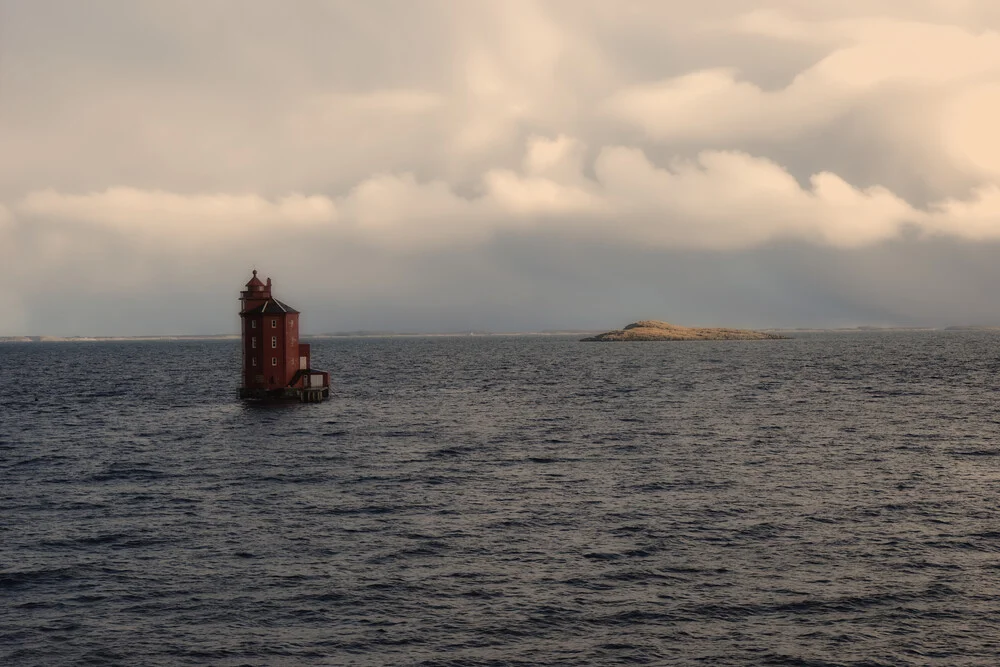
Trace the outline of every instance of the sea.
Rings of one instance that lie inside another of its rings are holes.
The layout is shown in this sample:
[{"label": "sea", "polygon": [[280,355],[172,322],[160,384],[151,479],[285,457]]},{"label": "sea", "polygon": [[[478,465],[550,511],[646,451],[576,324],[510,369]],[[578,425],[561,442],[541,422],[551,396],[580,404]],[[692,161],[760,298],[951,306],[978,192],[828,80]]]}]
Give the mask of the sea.
[{"label": "sea", "polygon": [[237,341],[11,343],[0,345],[0,665],[775,665],[1000,665],[1000,334],[987,331],[796,333],[791,340],[657,343],[584,343],[567,336],[384,337],[313,340],[313,364],[332,373],[332,398],[323,404],[253,405],[236,400],[240,355]]}]

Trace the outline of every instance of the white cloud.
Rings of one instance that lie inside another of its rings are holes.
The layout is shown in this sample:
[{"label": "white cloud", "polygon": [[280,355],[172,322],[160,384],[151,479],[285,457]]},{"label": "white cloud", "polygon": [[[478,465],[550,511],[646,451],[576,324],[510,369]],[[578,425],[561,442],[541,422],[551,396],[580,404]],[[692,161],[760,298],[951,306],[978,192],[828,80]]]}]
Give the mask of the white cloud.
[{"label": "white cloud", "polygon": [[953,160],[971,171],[982,171],[995,178],[1000,175],[1000,82],[990,82],[968,87],[952,97],[945,105],[942,115],[942,126],[945,144]]},{"label": "white cloud", "polygon": [[[356,291],[375,288],[357,278],[371,264],[383,279],[409,280],[402,262],[429,257],[463,260],[500,239],[554,238],[626,248],[741,253],[791,239],[845,253],[899,239],[932,244],[941,239],[1000,241],[1000,6],[984,1],[707,0],[694,4],[626,2],[613,6],[593,0],[399,4],[306,2],[295,12],[231,3],[128,3],[114,10],[66,3],[58,12],[28,3],[11,8],[0,73],[6,93],[0,126],[0,268],[30,304],[43,302],[69,282],[88,279],[96,289],[127,290],[186,272],[235,271],[261,257],[294,269],[306,258]],[[209,28],[229,18],[225,32]]]},{"label": "white cloud", "polygon": [[880,241],[897,234],[901,225],[915,217],[912,207],[880,187],[860,192],[833,174],[823,173],[812,176],[810,189],[803,189],[790,174],[775,163],[740,153],[711,151],[700,154],[697,161],[678,160],[668,169],[656,168],[638,149],[605,149],[594,168],[622,217],[644,221],[641,228],[646,241],[667,247],[744,248],[783,238],[794,238],[843,246],[856,246]]},{"label": "white cloud", "polygon": [[443,180],[421,183],[411,174],[394,175],[386,174],[371,178],[361,183],[339,202],[344,212],[345,231],[372,245],[402,252],[420,252],[443,244],[461,246],[471,241],[482,240],[488,233],[472,202],[457,196]]},{"label": "white cloud", "polygon": [[836,27],[825,23],[803,21],[771,8],[756,10],[740,15],[727,26],[723,24],[721,29],[730,28],[739,32],[783,40],[811,43],[828,39],[836,39]]},{"label": "white cloud", "polygon": [[331,200],[322,196],[294,194],[271,201],[254,194],[233,194],[185,195],[157,190],[150,191],[127,187],[113,187],[103,191],[83,195],[63,194],[50,189],[28,193],[17,208],[25,216],[77,221],[113,228],[125,234],[143,234],[155,229],[168,234],[195,232],[221,237],[245,231],[251,233],[279,225],[313,225],[336,220],[336,208]]},{"label": "white cloud", "polygon": [[[656,166],[640,148],[616,146],[602,148],[593,165],[594,178],[585,176],[584,144],[562,135],[553,139],[534,137],[528,141],[521,170],[491,170],[482,175],[478,194],[463,197],[444,181],[421,181],[411,174],[383,174],[365,180],[340,197],[295,194],[271,201],[255,195],[191,195],[121,188],[83,195],[62,194],[51,190],[29,193],[16,208],[27,225],[58,221],[60,233],[86,235],[97,226],[122,237],[154,242],[155,249],[195,246],[210,254],[227,252],[274,233],[279,248],[284,235],[291,244],[352,241],[394,252],[413,253],[432,248],[464,247],[486,243],[498,233],[555,233],[571,237],[578,235],[624,245],[646,245],[663,248],[743,249],[787,238],[842,247],[869,246],[898,236],[904,227],[969,239],[1000,238],[1000,188],[993,186],[977,191],[971,200],[947,199],[921,211],[883,187],[856,188],[832,172],[816,173],[804,188],[788,171],[769,159],[732,151],[704,151],[694,159],[675,158],[666,166]],[[68,247],[50,239],[49,253],[64,252]],[[86,223],[78,232],[65,223]]]},{"label": "white cloud", "polygon": [[[798,142],[823,140],[821,147],[831,154],[844,152],[833,147],[838,141],[851,147],[862,171],[881,170],[872,177],[917,183],[939,195],[969,179],[991,179],[1000,173],[1000,137],[994,121],[1000,109],[1000,33],[988,30],[971,30],[951,25],[883,18],[857,18],[808,22],[768,9],[740,16],[731,23],[731,30],[825,48],[826,54],[783,86],[769,90],[747,79],[735,67],[704,69],[657,81],[637,83],[617,90],[603,103],[604,112],[643,131],[653,141],[665,143],[696,143],[718,148],[751,143],[759,150],[768,145],[791,150]],[[821,165],[826,155],[817,151],[810,160]]]},{"label": "white cloud", "polygon": [[864,89],[890,82],[903,85],[932,86],[961,83],[969,79],[985,75],[996,75],[1000,66],[1000,35],[993,31],[975,32],[953,26],[879,20],[862,20],[851,26],[852,43],[833,52],[807,73],[832,84],[841,84],[858,89]]},{"label": "white cloud", "polygon": [[[937,87],[946,86],[945,94],[986,77],[1000,76],[1000,35],[992,32],[977,34],[951,26],[887,21],[858,20],[849,24],[837,23],[842,43],[816,64],[798,74],[788,86],[775,91],[766,91],[749,81],[740,80],[737,68],[707,69],[656,82],[639,84],[621,89],[609,98],[606,108],[613,114],[644,129],[653,138],[663,140],[689,139],[713,141],[763,137],[775,140],[794,139],[802,129],[830,121],[873,90],[886,85],[909,87],[931,96],[941,92]],[[811,30],[807,24],[787,21],[772,13],[739,18],[737,28],[745,31],[747,21],[756,26],[766,18],[769,34],[806,39],[814,32],[827,35],[835,31]]]},{"label": "white cloud", "polygon": [[[528,140],[521,174],[512,170],[494,169],[484,175],[484,188],[491,206],[504,216],[531,218],[539,216],[585,216],[592,217],[610,212],[595,183],[588,181],[583,175],[585,146],[581,141],[561,135],[554,139],[535,136]],[[576,217],[577,223],[584,222]]]},{"label": "white cloud", "polygon": [[969,199],[963,200],[951,198],[934,204],[925,224],[928,231],[945,236],[957,236],[976,241],[987,241],[1000,239],[1000,185],[987,185],[975,190]]},{"label": "white cloud", "polygon": [[701,71],[653,83],[645,83],[621,89],[609,98],[604,107],[610,114],[642,128],[650,138],[660,141],[688,141],[718,144],[744,139],[793,140],[804,131],[831,120],[848,107],[838,88],[816,86],[808,77],[800,77],[787,88],[773,92],[766,92],[753,83],[739,80],[737,71],[731,67]]}]

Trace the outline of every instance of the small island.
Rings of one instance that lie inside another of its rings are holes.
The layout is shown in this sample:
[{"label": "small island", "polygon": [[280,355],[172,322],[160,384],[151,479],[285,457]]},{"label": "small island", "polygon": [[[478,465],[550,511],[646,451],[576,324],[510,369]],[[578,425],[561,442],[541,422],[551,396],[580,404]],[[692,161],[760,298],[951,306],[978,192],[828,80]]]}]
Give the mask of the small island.
[{"label": "small island", "polygon": [[643,320],[628,325],[621,329],[582,339],[583,342],[611,342],[656,341],[715,340],[766,340],[784,339],[788,337],[773,333],[727,328],[696,328],[679,326],[660,321],[650,320]]}]

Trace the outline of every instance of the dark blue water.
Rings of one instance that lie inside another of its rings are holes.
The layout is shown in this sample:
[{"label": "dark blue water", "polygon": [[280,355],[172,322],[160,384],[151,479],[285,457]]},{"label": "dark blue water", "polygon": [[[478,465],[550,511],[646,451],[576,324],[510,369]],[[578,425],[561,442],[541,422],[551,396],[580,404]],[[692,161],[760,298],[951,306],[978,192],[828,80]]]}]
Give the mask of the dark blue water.
[{"label": "dark blue water", "polygon": [[791,341],[624,344],[590,344],[545,337],[314,340],[314,365],[333,371],[334,399],[324,404],[255,408],[235,401],[238,354],[236,342],[0,344],[0,665],[489,665],[530,664],[993,665],[1000,659],[1000,393],[1000,336],[981,333],[806,335]]}]

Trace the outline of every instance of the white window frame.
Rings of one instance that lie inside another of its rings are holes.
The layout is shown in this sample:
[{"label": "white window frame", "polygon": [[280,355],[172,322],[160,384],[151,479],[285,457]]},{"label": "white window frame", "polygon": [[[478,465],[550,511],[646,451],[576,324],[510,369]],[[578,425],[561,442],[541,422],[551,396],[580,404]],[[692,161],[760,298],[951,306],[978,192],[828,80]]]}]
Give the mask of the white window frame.
[{"label": "white window frame", "polygon": [[255,329],[256,327],[256,322],[255,320],[251,320],[251,328]]},{"label": "white window frame", "polygon": [[276,328],[277,326],[277,319],[273,319],[271,320],[272,326],[272,328]]},{"label": "white window frame", "polygon": [[277,347],[277,338],[276,336],[272,336],[272,349],[276,349]]},{"label": "white window frame", "polygon": [[272,366],[277,366],[277,359],[276,357],[272,357]]},{"label": "white window frame", "polygon": [[251,337],[251,345],[252,349],[256,349],[256,337]]},{"label": "white window frame", "polygon": [[255,357],[253,358],[252,359],[252,366],[255,367],[257,366],[257,361]]}]

